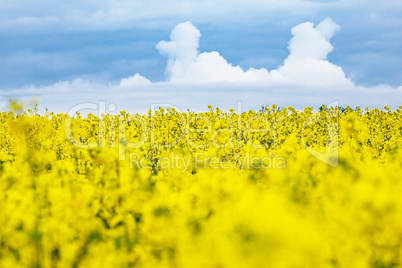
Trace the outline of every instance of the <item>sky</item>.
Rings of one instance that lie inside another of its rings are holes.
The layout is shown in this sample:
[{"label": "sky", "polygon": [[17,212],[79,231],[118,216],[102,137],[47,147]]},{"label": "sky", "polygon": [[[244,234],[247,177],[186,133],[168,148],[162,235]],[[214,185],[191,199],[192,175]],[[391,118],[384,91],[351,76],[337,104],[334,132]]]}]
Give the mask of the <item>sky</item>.
[{"label": "sky", "polygon": [[47,108],[56,112],[69,112],[82,103],[105,103],[114,108],[106,111],[112,113],[123,109],[135,112],[143,112],[158,105],[180,109],[207,110],[208,104],[221,108],[257,109],[265,105],[293,106],[299,109],[309,106],[316,108],[323,104],[337,102],[341,106],[382,108],[387,105],[396,110],[402,103],[402,2],[398,0],[334,0],[322,1],[224,0],[220,1],[204,0],[189,1],[169,0],[132,1],[112,0],[92,0],[70,1],[61,4],[50,0],[31,1],[23,0],[8,1],[0,0],[0,108],[4,111],[10,98],[16,98],[27,102],[32,99],[38,102],[41,109]]}]

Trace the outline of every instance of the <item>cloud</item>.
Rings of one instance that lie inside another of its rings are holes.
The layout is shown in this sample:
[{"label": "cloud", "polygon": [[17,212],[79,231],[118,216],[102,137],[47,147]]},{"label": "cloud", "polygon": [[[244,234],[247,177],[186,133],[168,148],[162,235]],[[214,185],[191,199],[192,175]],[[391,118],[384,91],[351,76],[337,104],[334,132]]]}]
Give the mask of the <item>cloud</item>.
[{"label": "cloud", "polygon": [[120,87],[126,87],[133,86],[146,85],[152,83],[148,79],[144,77],[137,73],[135,75],[127,78],[123,78],[120,82]]},{"label": "cloud", "polygon": [[199,41],[201,34],[199,30],[193,26],[191,22],[179,23],[172,31],[170,36],[171,40],[170,42],[163,41],[159,42],[156,47],[160,53],[168,56],[168,60],[166,72],[170,80],[173,81],[180,80],[186,77],[188,70],[193,63],[197,60],[198,54]]},{"label": "cloud", "polygon": [[329,18],[328,18],[321,22],[314,28],[313,23],[309,22],[303,23],[296,26],[292,28],[291,32],[293,36],[289,43],[289,48],[290,54],[289,58],[302,59],[311,58],[319,60],[325,60],[327,56],[333,49],[333,47],[329,41],[333,37],[334,33],[340,29],[340,26],[336,24]]},{"label": "cloud", "polygon": [[298,25],[290,30],[293,36],[289,43],[288,47],[290,54],[284,61],[284,65],[278,68],[273,74],[277,74],[286,80],[294,83],[311,86],[326,86],[330,85],[347,86],[353,86],[353,82],[349,79],[345,77],[345,74],[340,66],[337,66],[327,61],[327,56],[333,49],[330,40],[333,36],[341,27],[328,18],[320,22],[315,28],[312,22],[303,23]]},{"label": "cloud", "polygon": [[353,85],[350,79],[346,78],[342,68],[327,61],[327,56],[333,49],[330,40],[335,33],[341,28],[329,18],[324,20],[315,27],[311,22],[303,23],[293,28],[291,32],[293,36],[289,43],[289,56],[284,60],[284,65],[270,72],[266,68],[257,69],[251,68],[245,71],[239,66],[233,66],[216,51],[199,53],[199,42],[201,35],[200,31],[189,22],[181,23],[176,26],[171,32],[170,41],[162,41],[158,43],[156,47],[161,54],[169,56],[166,71],[168,82],[192,84],[197,83],[232,82],[258,82],[271,84],[286,83],[302,85],[315,86],[338,85],[349,86]]},{"label": "cloud", "polygon": [[171,41],[162,41],[158,43],[156,47],[162,55],[168,55],[168,61],[166,71],[169,82],[177,82],[193,84],[198,83],[224,82],[247,81],[256,81],[266,79],[269,75],[268,71],[264,69],[257,70],[251,69],[245,72],[239,65],[235,67],[230,64],[216,51],[210,52],[198,53],[199,41],[201,34],[197,28],[193,26],[191,22],[185,22],[177,25],[172,31],[170,37]]}]

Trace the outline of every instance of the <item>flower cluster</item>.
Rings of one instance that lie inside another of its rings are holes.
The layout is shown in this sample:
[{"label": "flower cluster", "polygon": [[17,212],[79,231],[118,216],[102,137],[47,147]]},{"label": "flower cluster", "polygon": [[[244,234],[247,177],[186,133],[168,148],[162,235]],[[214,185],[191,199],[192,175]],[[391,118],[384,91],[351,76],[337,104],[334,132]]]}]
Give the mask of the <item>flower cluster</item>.
[{"label": "flower cluster", "polygon": [[309,107],[301,111],[291,107],[279,108],[274,105],[260,110],[237,113],[232,109],[227,112],[209,106],[209,111],[199,113],[160,108],[145,115],[133,114],[121,110],[120,115],[85,116],[47,113],[39,115],[36,107],[21,114],[0,111],[0,267],[397,267],[402,265],[402,200],[400,196],[402,189],[402,107],[395,111],[388,109],[356,109],[324,106],[316,113]]}]

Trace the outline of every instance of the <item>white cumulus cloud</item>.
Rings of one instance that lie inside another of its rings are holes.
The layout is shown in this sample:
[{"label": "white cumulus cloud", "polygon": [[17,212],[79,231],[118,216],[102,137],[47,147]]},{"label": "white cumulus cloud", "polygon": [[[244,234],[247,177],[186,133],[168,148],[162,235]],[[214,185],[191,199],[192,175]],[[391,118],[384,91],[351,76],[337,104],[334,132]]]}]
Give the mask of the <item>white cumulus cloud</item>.
[{"label": "white cumulus cloud", "polygon": [[168,42],[164,41],[159,42],[156,47],[160,53],[168,56],[168,60],[166,72],[170,80],[180,80],[186,77],[189,68],[196,60],[199,54],[198,49],[199,45],[199,41],[201,34],[199,30],[193,26],[191,22],[184,23],[180,23],[172,30],[170,35],[171,41]]},{"label": "white cumulus cloud", "polygon": [[320,23],[316,27],[310,22],[300,24],[293,28],[291,32],[293,36],[289,43],[288,47],[290,54],[284,61],[284,65],[280,67],[274,72],[291,82],[311,86],[324,86],[328,85],[351,86],[354,84],[350,79],[346,78],[342,68],[334,64],[327,61],[327,56],[333,49],[330,40],[335,33],[340,29],[340,25],[335,24],[329,17]]},{"label": "white cumulus cloud", "polygon": [[233,66],[216,51],[200,53],[198,50],[201,33],[191,22],[180,23],[171,32],[170,41],[160,41],[156,47],[161,54],[169,56],[166,71],[168,82],[192,84],[220,82],[243,82],[284,83],[297,84],[311,86],[340,85],[354,85],[350,80],[346,78],[342,68],[327,61],[327,55],[334,49],[329,40],[340,27],[328,18],[316,26],[309,22],[300,24],[292,29],[293,38],[289,41],[289,55],[285,60],[283,65],[276,70],[269,71],[265,68],[257,69],[251,68],[245,71],[239,66]]},{"label": "white cumulus cloud", "polygon": [[269,76],[268,70],[264,69],[257,70],[252,68],[245,72],[240,66],[234,66],[226,61],[217,51],[209,52],[205,52],[200,54],[198,50],[199,46],[199,41],[201,34],[197,28],[190,22],[185,22],[177,25],[172,31],[170,37],[171,41],[162,41],[158,43],[156,47],[162,55],[168,55],[168,62],[166,72],[169,82],[200,83],[223,82],[266,80]]},{"label": "white cumulus cloud", "polygon": [[130,77],[121,79],[120,84],[121,87],[125,87],[142,85],[146,85],[152,83],[148,79],[140,75],[141,74],[136,73],[135,75]]}]

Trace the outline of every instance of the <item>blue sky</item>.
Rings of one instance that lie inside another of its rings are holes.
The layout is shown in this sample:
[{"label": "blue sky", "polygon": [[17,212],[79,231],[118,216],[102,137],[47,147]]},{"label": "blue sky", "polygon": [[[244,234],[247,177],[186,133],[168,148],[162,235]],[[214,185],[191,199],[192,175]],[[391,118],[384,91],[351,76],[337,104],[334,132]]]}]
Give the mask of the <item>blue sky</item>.
[{"label": "blue sky", "polygon": [[[54,1],[0,0],[0,89],[2,102],[12,95],[28,97],[35,96],[50,108],[52,103],[58,103],[58,107],[71,107],[75,102],[84,101],[98,102],[102,98],[107,100],[111,91],[119,91],[120,81],[137,73],[149,80],[153,86],[133,85],[129,94],[140,93],[149,102],[165,102],[163,93],[182,87],[169,84],[169,72],[166,68],[170,53],[162,52],[155,47],[162,40],[169,42],[171,32],[178,24],[188,21],[201,33],[197,48],[200,53],[215,51],[230,64],[241,67],[245,71],[251,68],[258,69],[277,70],[289,55],[289,43],[292,38],[292,28],[306,22],[314,23],[313,28],[328,17],[340,28],[331,35],[330,42],[334,49],[327,53],[324,60],[342,69],[346,78],[352,80],[354,87],[376,88],[378,96],[388,95],[376,103],[376,94],[361,98],[355,94],[330,92],[320,90],[302,93],[305,85],[298,80],[292,81],[294,95],[313,96],[312,101],[296,99],[294,105],[278,92],[275,100],[284,105],[311,106],[336,99],[345,104],[363,105],[379,106],[389,102],[391,106],[398,107],[399,92],[395,93],[402,84],[402,2],[398,0],[372,1],[368,0],[332,1],[304,1],[286,0],[280,1],[260,0],[242,1],[238,0],[204,1],[153,0],[149,1],[71,1],[61,4]],[[210,90],[218,88],[225,92],[230,88],[234,88],[231,94],[246,101],[250,107],[257,107],[270,103],[253,103],[259,100],[250,95],[272,91],[272,85],[243,85],[244,89],[250,87],[258,91],[243,92],[242,86],[224,83],[216,84],[192,85],[191,79],[197,74],[193,74],[185,81],[188,87],[200,89],[194,94],[207,95]],[[69,90],[86,97],[68,102],[62,94],[57,94],[59,83],[69,83]],[[200,103],[191,103],[191,89],[184,89],[177,94],[188,96],[181,101],[177,101],[177,105],[192,107]],[[389,85],[383,93],[378,90],[379,85]],[[205,95],[202,105],[206,107],[209,98]],[[118,108],[124,108],[131,105],[123,102]],[[174,102],[175,100],[166,97],[166,101]],[[119,103],[118,98],[110,100]],[[90,90],[92,94],[83,94]]]}]

